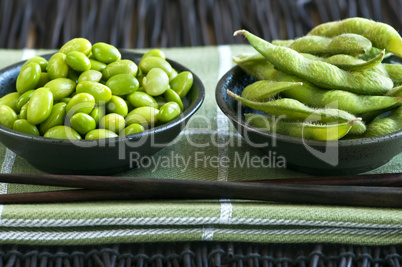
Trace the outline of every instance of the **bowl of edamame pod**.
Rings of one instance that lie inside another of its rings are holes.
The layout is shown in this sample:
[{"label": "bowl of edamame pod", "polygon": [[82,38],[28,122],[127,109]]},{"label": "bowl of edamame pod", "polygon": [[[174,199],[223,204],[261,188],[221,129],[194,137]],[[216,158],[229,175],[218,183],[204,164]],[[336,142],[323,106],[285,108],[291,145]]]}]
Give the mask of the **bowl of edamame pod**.
[{"label": "bowl of edamame pod", "polygon": [[153,49],[144,54],[131,51],[123,51],[105,43],[91,44],[87,39],[75,38],[68,42],[56,53],[39,56],[12,65],[0,71],[0,141],[8,148],[40,170],[51,173],[74,174],[113,174],[135,168],[142,159],[148,159],[154,154],[168,145],[179,135],[190,118],[201,107],[205,94],[204,87],[200,79],[190,70],[176,62],[166,59],[164,52],[159,49]]},{"label": "bowl of edamame pod", "polygon": [[[319,26],[305,36],[292,40],[275,40],[271,43],[243,30],[234,32],[245,36],[256,52],[237,55],[232,58],[237,65],[227,72],[218,83],[216,90],[216,98],[219,106],[248,144],[263,151],[271,160],[271,168],[283,167],[315,175],[338,175],[362,173],[375,169],[385,164],[402,152],[402,39],[393,28],[386,24],[360,18],[352,18]],[[377,38],[380,34],[384,38]]]}]

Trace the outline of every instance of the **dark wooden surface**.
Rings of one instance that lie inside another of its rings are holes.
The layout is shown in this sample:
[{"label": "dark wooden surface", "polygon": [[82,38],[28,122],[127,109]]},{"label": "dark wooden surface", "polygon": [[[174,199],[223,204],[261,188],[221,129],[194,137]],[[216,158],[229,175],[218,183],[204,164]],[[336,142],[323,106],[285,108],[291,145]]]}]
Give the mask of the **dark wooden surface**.
[{"label": "dark wooden surface", "polygon": [[268,40],[296,38],[305,34],[314,26],[323,22],[358,16],[388,23],[402,32],[402,2],[397,0],[231,0],[71,0],[0,0],[0,48],[57,48],[70,39],[78,36],[87,38],[92,42],[102,41],[110,43],[120,48],[172,47],[216,45],[222,44],[247,43],[240,38],[233,38],[232,34],[236,30],[244,28]]}]

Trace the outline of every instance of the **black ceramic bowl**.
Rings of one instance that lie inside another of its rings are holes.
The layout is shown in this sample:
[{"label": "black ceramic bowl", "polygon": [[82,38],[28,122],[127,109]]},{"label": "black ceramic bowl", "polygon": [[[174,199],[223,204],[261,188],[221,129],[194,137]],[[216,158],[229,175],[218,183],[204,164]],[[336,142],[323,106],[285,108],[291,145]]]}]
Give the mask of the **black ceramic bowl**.
[{"label": "black ceramic bowl", "polygon": [[[205,96],[205,89],[200,79],[193,73],[194,80],[192,88],[183,100],[185,109],[181,116],[168,123],[151,128],[141,133],[120,137],[106,139],[73,141],[32,136],[14,131],[0,125],[0,141],[8,148],[28,161],[31,165],[45,172],[64,174],[112,174],[124,171],[136,167],[135,163],[140,161],[136,157],[148,158],[166,146],[182,131],[190,117],[199,109]],[[0,97],[15,90],[16,79],[24,61],[0,70]],[[122,50],[122,58],[132,60],[138,64],[142,54]],[[191,70],[171,60],[167,60],[178,72]],[[45,55],[43,57],[48,58],[52,55]]]},{"label": "black ceramic bowl", "polygon": [[239,66],[235,66],[222,77],[217,86],[216,91],[216,99],[219,106],[222,111],[231,121],[237,130],[251,146],[256,147],[272,157],[273,153],[284,161],[287,168],[306,173],[316,175],[333,175],[356,174],[372,170],[381,166],[390,161],[393,157],[402,152],[402,131],[397,132],[380,137],[333,141],[329,142],[308,140],[278,134],[274,135],[266,131],[248,125],[244,119],[244,112],[256,112],[251,109],[243,107],[235,100],[228,95],[226,91],[228,89],[240,96],[245,86],[255,81],[254,79],[242,70]]}]

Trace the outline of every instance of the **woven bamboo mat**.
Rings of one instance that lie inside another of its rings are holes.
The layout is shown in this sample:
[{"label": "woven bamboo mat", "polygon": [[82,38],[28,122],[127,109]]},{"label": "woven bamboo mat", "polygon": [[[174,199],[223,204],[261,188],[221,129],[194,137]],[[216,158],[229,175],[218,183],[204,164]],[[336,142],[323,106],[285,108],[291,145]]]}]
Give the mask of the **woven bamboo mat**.
[{"label": "woven bamboo mat", "polygon": [[357,16],[369,18],[387,23],[398,29],[402,29],[402,2],[398,0],[237,0],[82,0],[1,0],[0,5],[0,48],[57,48],[70,39],[79,36],[87,38],[93,42],[102,41],[110,43],[120,48],[172,47],[230,44],[246,41],[239,38],[233,38],[232,34],[235,30],[244,28],[268,40],[277,39],[289,39],[304,35],[314,26],[323,22]]},{"label": "woven bamboo mat", "polygon": [[357,266],[361,267],[376,266],[400,266],[402,249],[391,246],[387,247],[378,247],[308,244],[298,246],[294,244],[270,245],[238,243],[224,243],[209,242],[205,243],[176,243],[117,245],[93,247],[59,247],[45,248],[16,246],[0,251],[0,266],[77,266],[134,266],[138,267],[149,266],[184,266],[188,267],[215,266],[246,266],[250,267],[267,266],[285,267],[290,266]]}]

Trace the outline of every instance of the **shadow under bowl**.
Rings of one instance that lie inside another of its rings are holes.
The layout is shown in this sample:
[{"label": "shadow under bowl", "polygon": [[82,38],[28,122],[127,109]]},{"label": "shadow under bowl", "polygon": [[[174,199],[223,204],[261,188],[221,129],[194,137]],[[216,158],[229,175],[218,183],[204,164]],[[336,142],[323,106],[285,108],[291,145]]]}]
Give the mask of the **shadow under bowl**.
[{"label": "shadow under bowl", "polygon": [[266,155],[272,156],[274,152],[277,158],[284,157],[286,168],[309,174],[316,175],[346,175],[362,173],[375,169],[385,164],[397,155],[402,152],[402,131],[378,137],[331,141],[326,142],[324,141],[306,140],[279,134],[275,134],[252,126],[247,123],[244,118],[244,113],[259,113],[246,107],[242,107],[239,102],[235,100],[227,94],[227,89],[240,96],[245,87],[256,81],[238,66],[235,66],[224,75],[217,84],[215,97],[219,107],[233,124],[236,129],[243,137],[249,145],[260,150]]},{"label": "shadow under bowl", "polygon": [[[45,172],[57,174],[102,174],[102,175],[119,173],[137,167],[136,163],[153,155],[168,145],[179,135],[192,115],[199,109],[203,102],[205,95],[205,89],[200,79],[193,72],[193,85],[188,94],[183,98],[184,110],[180,116],[172,121],[146,130],[136,134],[113,138],[94,140],[84,140],[76,141],[33,136],[11,130],[0,125],[0,141],[9,149],[23,158],[34,167]],[[16,79],[24,61],[0,70],[0,97],[15,91]],[[129,51],[121,51],[122,59],[129,59],[138,64],[143,54]],[[174,61],[166,59],[178,72],[190,70]],[[42,55],[48,59],[51,55]]]}]

